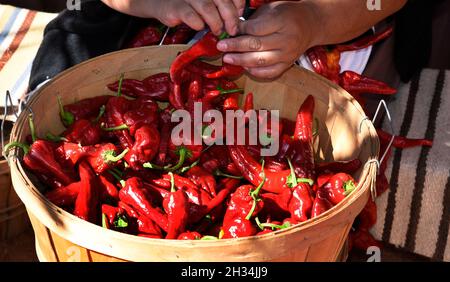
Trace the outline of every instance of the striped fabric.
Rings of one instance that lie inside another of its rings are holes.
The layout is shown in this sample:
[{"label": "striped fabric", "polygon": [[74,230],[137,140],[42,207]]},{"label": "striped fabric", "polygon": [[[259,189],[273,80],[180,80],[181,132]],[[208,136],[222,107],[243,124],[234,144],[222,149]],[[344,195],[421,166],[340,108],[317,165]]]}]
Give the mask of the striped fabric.
[{"label": "striped fabric", "polygon": [[4,106],[4,99],[6,90],[10,90],[15,103],[26,93],[31,69],[32,62],[42,40],[44,28],[56,15],[17,8],[5,5],[0,5],[0,107]]},{"label": "striped fabric", "polygon": [[395,150],[389,164],[386,176],[390,177],[391,189],[380,197],[377,201],[378,207],[378,221],[372,232],[377,239],[390,243],[405,250],[438,260],[450,261],[450,239],[449,235],[450,217],[450,71],[423,70],[421,74],[414,78],[411,83],[401,86],[396,100],[390,103],[389,107],[394,120],[394,128],[400,135],[412,138],[424,138],[435,140],[432,148],[425,147],[401,150]]}]

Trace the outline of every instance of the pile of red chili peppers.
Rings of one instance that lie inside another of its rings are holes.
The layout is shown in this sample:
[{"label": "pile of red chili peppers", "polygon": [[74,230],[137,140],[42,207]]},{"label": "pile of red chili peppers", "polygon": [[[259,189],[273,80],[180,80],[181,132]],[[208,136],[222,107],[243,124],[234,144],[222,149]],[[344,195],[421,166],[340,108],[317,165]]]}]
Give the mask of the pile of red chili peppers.
[{"label": "pile of red chili peppers", "polygon": [[[393,32],[393,28],[391,27],[373,35],[361,37],[352,43],[329,46],[319,46],[309,49],[306,53],[314,69],[317,73],[338,84],[347,91],[365,108],[366,102],[362,94],[392,95],[396,93],[396,89],[390,87],[386,84],[350,71],[341,72],[341,67],[339,63],[342,52],[353,51],[366,48],[390,36]],[[352,231],[350,233],[350,250],[352,247],[365,251],[371,246],[381,246],[381,243],[375,240],[369,231],[376,224],[377,214],[377,209],[376,204],[373,199],[369,199],[368,203],[355,221]],[[392,148],[388,148],[393,136],[380,129],[377,130],[380,141],[380,152],[382,153],[388,150],[383,162],[380,167],[376,182],[377,195],[384,193],[389,187],[389,183],[385,174],[387,167],[388,160],[392,154]],[[422,146],[432,146],[432,141],[421,139],[410,139],[403,137],[395,136],[392,147],[400,149]]]},{"label": "pile of red chili peppers", "polygon": [[[357,183],[350,175],[361,167],[361,162],[356,160],[345,163],[315,163],[313,145],[315,100],[309,95],[300,108],[295,122],[281,119],[276,129],[281,133],[280,149],[277,155],[270,157],[261,157],[262,145],[175,145],[169,136],[176,123],[170,121],[173,110],[182,108],[191,111],[194,102],[201,102],[204,108],[222,111],[240,109],[238,99],[243,90],[230,80],[242,74],[242,68],[226,65],[216,67],[198,59],[221,55],[215,46],[219,38],[210,33],[189,49],[180,54],[170,68],[170,73],[158,73],[141,80],[123,78],[108,86],[116,94],[90,98],[64,105],[59,98],[60,118],[67,129],[58,135],[49,132],[46,136],[36,136],[32,116],[30,122],[31,134],[25,143],[9,143],[5,149],[20,148],[24,150],[23,165],[48,187],[44,194],[50,202],[85,220],[111,230],[144,237],[187,240],[212,240],[260,235],[287,228],[322,214],[345,199],[356,187]],[[250,92],[245,99],[243,110],[253,110],[253,96]]]}]

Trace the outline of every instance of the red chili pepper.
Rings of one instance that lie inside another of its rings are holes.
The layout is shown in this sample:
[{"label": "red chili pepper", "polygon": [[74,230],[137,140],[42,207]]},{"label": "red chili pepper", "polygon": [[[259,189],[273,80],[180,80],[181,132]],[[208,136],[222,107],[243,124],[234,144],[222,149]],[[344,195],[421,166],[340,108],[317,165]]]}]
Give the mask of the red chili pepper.
[{"label": "red chili pepper", "polygon": [[102,204],[101,207],[101,211],[107,218],[108,222],[110,226],[113,226],[117,216],[120,210],[118,207],[114,207],[110,205],[106,204]]},{"label": "red chili pepper", "polygon": [[311,48],[306,51],[306,55],[311,63],[314,69],[317,73],[334,82],[337,84],[339,83],[339,75],[341,71],[341,67],[339,63],[340,59],[340,53],[336,49],[325,46],[317,46]]},{"label": "red chili pepper", "polygon": [[[125,125],[126,121],[124,117],[125,113],[131,108],[131,104],[132,102],[121,96],[117,97],[112,97],[108,102],[106,106],[106,115],[105,115],[109,128],[118,128]],[[122,130],[115,130],[113,131],[119,140],[122,147],[125,148],[131,148],[134,142],[127,127]]]},{"label": "red chili pepper", "polygon": [[[410,139],[405,137],[399,136],[395,136],[393,141],[392,146],[396,148],[402,148],[400,149],[409,148],[423,146],[432,147],[433,143],[433,141],[424,139]],[[388,143],[391,141],[392,135],[380,129],[377,130],[377,131],[379,138]]]},{"label": "red chili pepper", "polygon": [[161,41],[163,35],[162,31],[164,27],[163,25],[158,27],[153,25],[146,27],[140,31],[139,32],[125,47],[126,48],[135,48],[147,46],[156,45]]},{"label": "red chili pepper", "polygon": [[339,85],[353,95],[359,95],[364,93],[368,93],[386,95],[391,95],[396,94],[397,90],[393,88],[388,86],[386,83],[369,78],[356,73],[351,71],[346,71],[340,74],[340,81]]},{"label": "red chili pepper", "polygon": [[210,173],[206,171],[199,166],[194,166],[186,172],[186,176],[196,185],[201,187],[201,188],[212,196],[216,196],[216,182],[214,176]]},{"label": "red chili pepper", "polygon": [[69,186],[61,187],[57,188],[46,193],[45,195],[48,200],[54,204],[60,207],[72,206],[75,202],[81,187],[81,182],[74,182],[74,183],[67,185]]},{"label": "red chili pepper", "polygon": [[199,233],[194,231],[192,232],[188,231],[180,234],[177,239],[180,240],[200,240],[202,237],[203,236]]},{"label": "red chili pepper", "polygon": [[382,40],[391,36],[393,32],[393,26],[390,26],[384,30],[375,34],[363,37],[351,43],[347,44],[340,44],[335,46],[336,49],[340,52],[353,51],[357,50],[364,49]]},{"label": "red chili pepper", "polygon": [[254,109],[254,99],[253,92],[252,94],[251,92],[246,95],[243,109],[245,113],[246,112]]},{"label": "red chili pepper", "polygon": [[[229,145],[231,146],[227,146],[231,158],[242,174],[248,181],[254,185],[258,185],[261,181],[261,176],[262,166],[255,160],[251,156],[245,148],[242,146]],[[287,187],[287,182],[288,178],[291,173],[290,170],[281,171],[276,173],[265,170],[264,172],[266,179],[265,183],[262,189],[266,191],[279,194]]]},{"label": "red chili pepper", "polygon": [[133,101],[130,108],[123,116],[125,123],[129,127],[130,134],[134,136],[137,129],[145,125],[158,126],[158,120],[159,122],[158,113],[158,107],[157,103],[152,100],[151,98],[147,97],[140,97]]},{"label": "red chili pepper", "polygon": [[63,106],[61,101],[59,97],[58,102],[60,105],[60,115],[65,126],[69,126],[73,124],[73,122],[83,119],[89,120],[93,118],[97,117],[101,107],[107,104],[107,103],[112,96],[106,95],[101,96],[95,96],[97,97],[83,99],[74,103],[65,105]]},{"label": "red chili pepper", "polygon": [[50,178],[53,178],[65,186],[77,181],[74,172],[61,166],[56,157],[54,143],[43,140],[37,140],[30,146],[17,142],[12,142],[5,146],[5,152],[6,152],[15,147],[20,147],[24,152],[23,162],[27,168],[37,174],[43,174]]},{"label": "red chili pepper", "polygon": [[289,205],[290,200],[291,202],[292,194],[292,189],[284,189],[282,193],[278,194],[270,193],[265,193],[260,195],[264,203],[264,207],[260,214],[264,217],[269,217],[269,216],[273,219],[281,220],[290,216]]},{"label": "red chili pepper", "polygon": [[104,202],[110,200],[118,201],[119,199],[119,191],[117,187],[103,175],[99,175],[99,179],[100,199]]},{"label": "red chili pepper", "polygon": [[139,233],[143,234],[150,235],[154,238],[163,238],[163,236],[161,230],[157,224],[149,218],[145,216],[142,215],[137,218],[138,229]]},{"label": "red chili pepper", "polygon": [[294,134],[294,153],[292,157],[292,162],[296,174],[301,177],[313,179],[315,174],[314,169],[314,160],[313,137],[313,116],[315,104],[313,96],[309,95],[300,108],[297,114],[295,131]]},{"label": "red chili pepper", "polygon": [[56,150],[56,151],[61,159],[64,159],[66,165],[70,167],[74,167],[80,160],[85,159],[94,170],[96,174],[103,174],[107,170],[115,166],[127,153],[128,149],[124,150],[121,154],[117,154],[117,148],[114,144],[110,143],[101,144],[97,144],[93,146],[84,146],[84,147],[74,143],[63,142]]},{"label": "red chili pepper", "polygon": [[158,208],[156,208],[150,204],[149,200],[145,196],[143,189],[144,185],[140,179],[136,177],[133,177],[126,180],[125,186],[120,190],[119,194],[120,200],[134,208],[141,214],[146,216],[153,220],[158,226],[166,232],[168,231],[168,220],[166,215]]},{"label": "red chili pepper", "polygon": [[142,81],[144,86],[146,90],[145,95],[141,95],[144,96],[149,97],[158,101],[164,102],[168,102],[169,95],[172,87],[172,83],[170,79],[170,75],[167,73],[160,73],[149,76]]},{"label": "red chili pepper", "polygon": [[219,191],[215,197],[209,201],[200,205],[191,205],[189,219],[189,224],[195,223],[199,221],[213,210],[223,203],[224,203],[228,196],[235,191],[235,190],[239,185],[240,181],[235,179],[231,179],[222,179],[218,186]]},{"label": "red chili pepper", "polygon": [[222,68],[218,71],[213,73],[206,74],[205,77],[211,79],[218,79],[220,78],[233,79],[237,78],[243,74],[244,70],[241,66],[228,64],[229,63],[223,63],[223,64]]},{"label": "red chili pepper", "polygon": [[168,198],[164,199],[163,204],[164,210],[166,211],[168,219],[168,229],[166,239],[176,239],[180,234],[184,232],[187,224],[188,218],[189,206],[188,197],[182,189],[176,190],[175,185],[175,181],[172,173],[169,173],[171,180],[171,188],[170,193]]},{"label": "red chili pepper", "polygon": [[181,24],[172,29],[174,31],[168,33],[163,42],[163,45],[180,44],[185,44],[195,35],[196,31],[192,29],[188,26],[185,24]]},{"label": "red chili pepper", "polygon": [[160,141],[159,131],[153,126],[144,125],[136,130],[134,135],[135,141],[133,145],[130,150],[125,157],[125,159],[127,162],[133,169],[140,170],[145,163],[151,162],[158,152]]},{"label": "red chili pepper", "polygon": [[168,150],[169,155],[173,160],[178,159],[177,164],[171,168],[172,171],[181,168],[185,162],[188,163],[192,163],[198,160],[202,154],[203,146],[201,145],[195,145],[192,138],[189,140],[185,140],[184,144],[180,146],[177,146],[174,144],[172,138],[169,142],[169,152]]},{"label": "red chili pepper", "polygon": [[357,185],[354,179],[349,175],[345,173],[338,173],[331,177],[328,182],[318,189],[321,189],[323,193],[321,194],[330,202],[334,205],[336,205],[346,198],[346,196],[354,190],[355,190]]},{"label": "red chili pepper", "polygon": [[263,180],[260,185],[254,190],[252,185],[245,185],[241,186],[232,194],[224,217],[223,226],[224,236],[223,234],[223,239],[232,238],[237,238],[251,236],[256,234],[257,230],[254,224],[250,220],[251,217],[255,217],[263,208],[263,201],[257,199],[260,190],[264,183]]},{"label": "red chili pepper", "polygon": [[332,173],[336,173],[343,172],[348,174],[352,174],[359,170],[361,168],[362,164],[360,160],[358,159],[354,159],[354,160],[346,162],[340,162],[316,163],[315,169],[317,174],[321,174],[330,172]]},{"label": "red chili pepper", "polygon": [[192,79],[189,85],[188,92],[188,98],[186,103],[187,107],[187,109],[191,114],[193,117],[195,103],[200,101],[203,94],[203,80],[201,76],[197,74],[194,74]]},{"label": "red chili pepper", "polygon": [[[210,64],[206,62],[200,60],[196,60],[186,66],[186,70],[192,73],[200,75],[203,77],[206,77],[206,75],[219,71],[222,68],[219,66]],[[219,80],[210,80],[210,82],[214,81],[217,82],[215,85],[211,86],[212,90],[216,88],[218,84],[218,81]]]},{"label": "red chili pepper", "polygon": [[232,110],[232,111],[236,111],[240,109],[239,104],[239,94],[237,93],[232,93],[228,95],[223,103],[223,111]]},{"label": "red chili pepper", "polygon": [[377,207],[375,202],[370,198],[369,199],[366,205],[362,211],[358,216],[357,219],[358,223],[357,228],[360,229],[364,229],[369,230],[376,224],[377,218]]},{"label": "red chili pepper", "polygon": [[102,138],[102,131],[99,125],[88,120],[84,119],[80,119],[75,122],[62,134],[65,139],[70,142],[74,143],[78,143],[84,146],[90,145],[94,145],[100,142]]},{"label": "red chili pepper", "polygon": [[377,247],[382,248],[382,243],[378,241],[372,236],[368,230],[365,230],[361,229],[354,232],[350,232],[349,237],[349,248],[350,250],[354,248],[359,250],[366,251],[371,247]]},{"label": "red chili pepper", "polygon": [[99,144],[92,146],[86,147],[86,159],[97,175],[98,174],[103,174],[106,170],[110,169],[116,165],[118,161],[125,157],[128,152],[128,148],[118,155],[117,151],[117,147],[113,144],[107,143],[105,144]]},{"label": "red chili pepper", "polygon": [[[211,199],[211,198],[208,193],[204,192],[203,190],[198,188],[192,181],[176,174],[173,175],[175,186],[176,187],[184,191],[188,196],[190,202],[197,205],[202,205],[208,203]],[[171,181],[172,177],[168,174],[164,174],[163,179],[170,181]]]},{"label": "red chili pepper", "polygon": [[327,211],[333,207],[333,204],[328,200],[327,199],[323,192],[322,191],[324,190],[319,189],[317,192],[316,197],[314,200],[311,212],[311,218],[314,218],[318,216]]},{"label": "red chili pepper", "polygon": [[107,85],[108,89],[109,89],[114,92],[118,93],[119,91],[119,85],[120,87],[120,93],[130,97],[152,96],[150,95],[154,94],[146,88],[143,82],[143,81],[135,79],[122,79],[122,81],[117,81],[113,83]]},{"label": "red chili pepper", "polygon": [[291,216],[291,218],[297,222],[303,222],[309,219],[310,217],[313,204],[313,200],[311,196],[311,193],[309,185],[305,183],[298,183],[297,187],[293,187],[292,196],[289,202],[289,209]]},{"label": "red chili pepper", "polygon": [[87,162],[81,162],[79,166],[79,172],[81,181],[81,185],[79,193],[76,200],[73,214],[78,217],[85,220],[90,222],[95,223],[99,220],[98,216],[99,202],[99,198],[98,183],[94,173],[91,168]]},{"label": "red chili pepper", "polygon": [[317,176],[317,179],[315,184],[317,184],[317,189],[321,188],[323,186],[329,182],[331,178],[335,175],[335,173],[329,172],[325,173],[322,173]]},{"label": "red chili pepper", "polygon": [[181,85],[179,84],[174,83],[171,88],[171,90],[169,94],[169,101],[172,106],[176,109],[178,110],[185,109],[183,97],[181,87]]},{"label": "red chili pepper", "polygon": [[134,218],[136,219],[140,217],[139,213],[134,209],[130,206],[124,202],[123,201],[119,201],[118,204],[119,208],[125,212],[129,217]]},{"label": "red chili pepper", "polygon": [[192,62],[201,57],[214,57],[220,55],[221,53],[216,46],[219,40],[224,38],[228,35],[225,33],[218,37],[217,37],[209,31],[206,35],[194,44],[187,50],[178,55],[172,64],[170,68],[170,74],[172,81],[176,84],[181,83],[181,73],[184,68]]}]

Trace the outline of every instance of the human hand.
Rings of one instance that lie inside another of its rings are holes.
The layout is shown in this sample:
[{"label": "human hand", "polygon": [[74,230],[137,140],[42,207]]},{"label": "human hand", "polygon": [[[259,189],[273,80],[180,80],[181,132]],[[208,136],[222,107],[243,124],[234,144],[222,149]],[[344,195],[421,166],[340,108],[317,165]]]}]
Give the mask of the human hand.
[{"label": "human hand", "polygon": [[223,60],[228,63],[242,66],[252,75],[256,77],[270,79],[278,77],[286,70],[309,48],[315,45],[315,41],[313,28],[314,24],[314,9],[308,3],[298,2],[276,2],[262,6],[256,11],[249,20],[240,23],[239,30],[240,36],[223,40],[218,43],[217,48],[221,51],[226,53]]},{"label": "human hand", "polygon": [[207,25],[215,35],[219,35],[222,31],[226,31],[230,35],[236,35],[238,30],[239,18],[243,13],[245,5],[245,0],[172,0],[158,1],[154,0],[151,7],[155,14],[152,16],[157,19],[167,26],[172,27],[182,23],[186,24],[195,30],[202,30]]}]

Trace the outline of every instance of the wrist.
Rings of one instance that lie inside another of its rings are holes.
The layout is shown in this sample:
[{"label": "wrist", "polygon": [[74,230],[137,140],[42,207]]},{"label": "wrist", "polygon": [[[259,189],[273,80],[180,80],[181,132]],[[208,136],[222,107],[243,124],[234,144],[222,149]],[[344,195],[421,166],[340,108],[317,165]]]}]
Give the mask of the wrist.
[{"label": "wrist", "polygon": [[316,3],[318,2],[313,0],[313,1],[304,0],[299,2],[291,2],[296,5],[297,22],[302,33],[302,39],[306,44],[308,49],[315,46],[322,45],[326,36],[323,28],[325,23],[323,18],[320,14],[320,10]]}]

